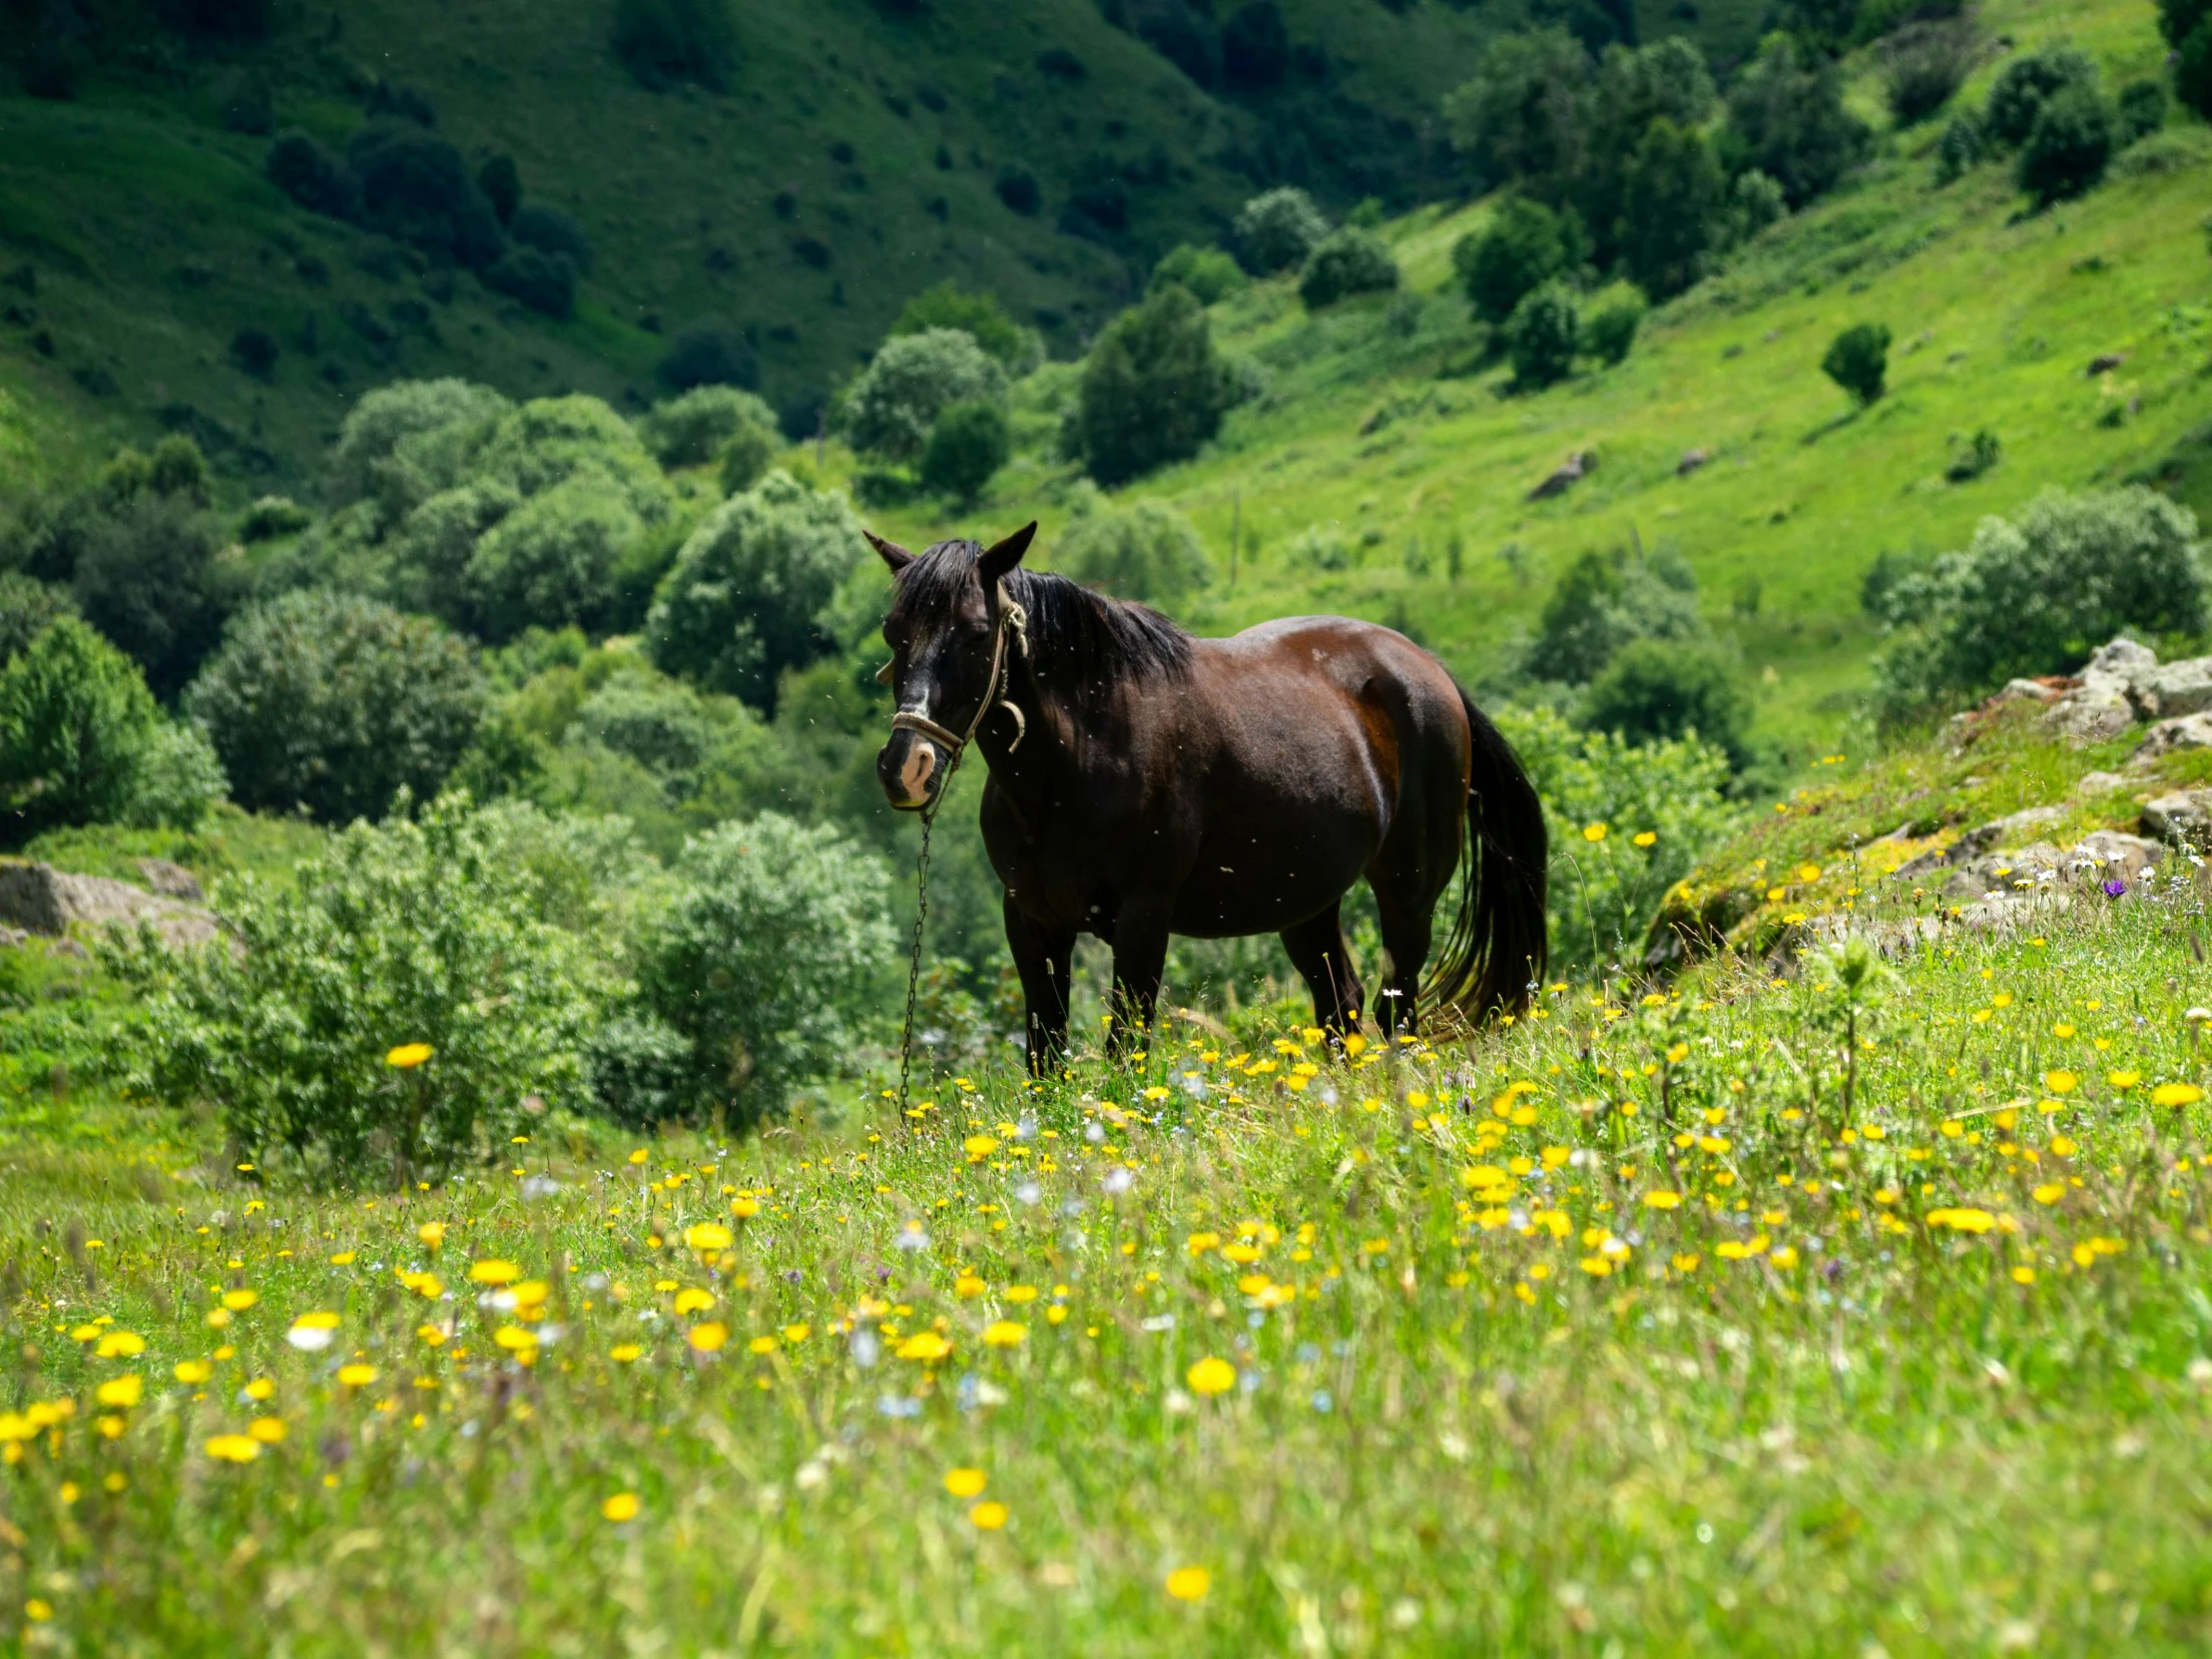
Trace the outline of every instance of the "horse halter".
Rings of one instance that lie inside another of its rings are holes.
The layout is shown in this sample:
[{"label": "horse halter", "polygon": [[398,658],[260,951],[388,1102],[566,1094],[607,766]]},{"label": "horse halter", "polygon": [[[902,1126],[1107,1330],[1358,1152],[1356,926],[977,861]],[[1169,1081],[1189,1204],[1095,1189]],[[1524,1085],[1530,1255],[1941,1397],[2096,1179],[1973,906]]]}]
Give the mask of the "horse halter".
[{"label": "horse halter", "polygon": [[1010,633],[1015,638],[1019,652],[1025,659],[1030,655],[1025,608],[1012,600],[1001,580],[996,589],[997,613],[993,628],[991,661],[983,697],[965,732],[957,734],[922,715],[904,709],[894,713],[889,726],[893,732],[904,730],[923,736],[948,751],[944,776],[947,780],[988,713],[995,708],[1005,708],[1014,718],[1017,730],[1008,752],[1018,749],[1026,734],[1026,718],[1010,698],[1011,663],[1005,646]]}]

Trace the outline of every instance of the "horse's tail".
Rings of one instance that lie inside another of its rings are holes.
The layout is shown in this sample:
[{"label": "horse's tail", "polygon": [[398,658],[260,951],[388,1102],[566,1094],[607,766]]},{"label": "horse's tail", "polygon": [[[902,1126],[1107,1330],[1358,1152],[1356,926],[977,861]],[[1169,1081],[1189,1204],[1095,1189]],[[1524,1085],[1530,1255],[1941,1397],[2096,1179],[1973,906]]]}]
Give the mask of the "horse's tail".
[{"label": "horse's tail", "polygon": [[1547,956],[1546,911],[1548,836],[1540,799],[1510,744],[1461,691],[1472,744],[1464,876],[1458,910],[1421,1001],[1431,1008],[1451,1007],[1474,1022],[1499,1011],[1517,1012],[1529,1002],[1529,987],[1542,978]]}]

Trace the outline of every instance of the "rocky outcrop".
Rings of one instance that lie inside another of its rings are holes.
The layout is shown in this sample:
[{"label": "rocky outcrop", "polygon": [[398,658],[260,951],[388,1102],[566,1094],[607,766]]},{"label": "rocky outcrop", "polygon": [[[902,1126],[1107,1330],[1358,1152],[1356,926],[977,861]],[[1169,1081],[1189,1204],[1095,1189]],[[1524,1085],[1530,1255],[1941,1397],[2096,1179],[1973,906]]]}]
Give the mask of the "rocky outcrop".
[{"label": "rocky outcrop", "polygon": [[1596,452],[1584,450],[1573,453],[1529,493],[1528,499],[1532,501],[1552,498],[1561,494],[1595,470],[1597,463]]},{"label": "rocky outcrop", "polygon": [[2193,750],[2212,748],[2212,713],[2199,713],[2161,720],[2154,724],[2130,759],[2130,767],[2145,767],[2165,755]]},{"label": "rocky outcrop", "polygon": [[166,942],[174,946],[198,945],[215,937],[219,928],[213,915],[204,908],[170,897],[157,895],[123,881],[59,871],[42,862],[0,860],[0,922],[46,936],[63,937],[73,922],[102,929],[151,922]]},{"label": "rocky outcrop", "polygon": [[2146,833],[2170,844],[2202,847],[2212,841],[2212,790],[2199,789],[2174,792],[2154,799],[2144,806],[2140,825]]}]

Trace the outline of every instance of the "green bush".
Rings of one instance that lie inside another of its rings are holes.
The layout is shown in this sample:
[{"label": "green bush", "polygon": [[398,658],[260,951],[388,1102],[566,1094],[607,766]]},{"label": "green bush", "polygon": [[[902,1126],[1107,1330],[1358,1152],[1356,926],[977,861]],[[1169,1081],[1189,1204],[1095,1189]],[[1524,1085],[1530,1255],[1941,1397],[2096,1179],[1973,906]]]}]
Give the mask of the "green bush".
[{"label": "green bush", "polygon": [[2115,151],[2127,148],[2160,131],[2166,120],[2168,99],[2164,88],[2156,81],[2144,79],[2131,82],[2122,88],[2116,101],[2113,124],[2113,147]]},{"label": "green bush", "polygon": [[311,511],[282,495],[266,495],[256,499],[238,522],[238,536],[243,543],[252,544],[298,534],[311,526],[314,517]]},{"label": "green bush", "polygon": [[2103,100],[2091,87],[2073,86],[2055,93],[2042,104],[2018,159],[2017,178],[2020,187],[2042,207],[2084,195],[2102,180],[2113,150],[2112,120]]},{"label": "green bush", "polygon": [[2006,148],[2025,144],[2045,103],[2059,93],[2071,89],[2094,90],[2098,76],[2094,62],[2081,50],[2060,42],[2012,59],[1996,76],[1985,101],[1982,128],[1987,139]]},{"label": "green bush", "polygon": [[1372,231],[1348,227],[1331,235],[1316,247],[1305,264],[1299,286],[1301,301],[1310,309],[1321,309],[1356,294],[1395,290],[1400,280],[1399,269],[1387,245]]},{"label": "green bush", "polygon": [[[147,946],[115,952],[115,965],[147,995],[147,1019],[130,1058],[130,1088],[180,1109],[213,1104],[241,1153],[265,1170],[294,1172],[320,1185],[435,1180],[508,1156],[511,1136],[531,1129],[547,1108],[577,1110],[589,1105],[582,1050],[595,1014],[618,989],[595,942],[542,919],[531,872],[490,821],[458,796],[432,806],[418,820],[353,825],[281,886],[226,882],[215,901],[232,941],[186,956]],[[414,1069],[397,1069],[386,1056],[407,1044],[427,1044],[430,1057]]]},{"label": "green bush", "polygon": [[842,409],[843,430],[856,451],[894,461],[918,460],[939,413],[956,403],[1003,400],[1006,390],[1004,371],[965,329],[933,327],[919,333],[888,338],[848,390]]},{"label": "green bush", "polygon": [[753,487],[767,472],[784,446],[780,435],[775,429],[747,423],[731,436],[722,449],[719,460],[718,481],[725,496],[738,494]]},{"label": "green bush", "polygon": [[484,708],[487,687],[473,651],[433,623],[357,597],[315,589],[285,595],[243,612],[184,700],[187,711],[205,726],[242,806],[280,814],[302,809],[319,822],[333,824],[382,816],[402,788],[423,799],[433,795],[473,738]]},{"label": "green bush", "polygon": [[1738,175],[1729,192],[1733,234],[1738,241],[1748,241],[1789,216],[1789,206],[1782,186],[1770,176],[1755,168]]},{"label": "green bush", "polygon": [[995,402],[979,400],[951,405],[940,413],[929,434],[920,465],[920,479],[927,488],[963,505],[972,503],[993,474],[1007,461],[1011,453],[1011,432],[1005,410]]},{"label": "green bush", "polygon": [[1690,643],[1706,637],[1694,577],[1687,562],[1663,548],[1647,556],[1592,550],[1580,555],[1563,573],[1547,598],[1523,667],[1530,678],[1567,685],[1584,685],[1598,676],[1624,647],[1640,639]]},{"label": "green bush", "polygon": [[782,1111],[794,1086],[812,1077],[858,1068],[857,1046],[894,940],[886,916],[890,878],[881,861],[828,826],[805,827],[775,813],[724,826],[691,842],[676,865],[677,894],[640,940],[638,973],[642,1009],[662,1026],[681,1035],[689,1050],[679,1114],[742,1129]]},{"label": "green bush", "polygon": [[617,0],[612,35],[613,51],[641,85],[656,92],[687,82],[718,92],[726,87],[738,64],[738,40],[728,0]]},{"label": "green bush", "polygon": [[1661,119],[1652,122],[1629,160],[1625,176],[1625,203],[1620,232],[1622,264],[1638,285],[1658,299],[1668,298],[1692,285],[1704,272],[1707,254],[1723,224],[1726,181],[1702,131]]},{"label": "green bush", "polygon": [[363,226],[412,246],[433,257],[480,270],[498,259],[506,242],[498,220],[476,185],[456,147],[435,132],[410,120],[371,120],[348,140],[347,165],[358,191],[356,218]]},{"label": "green bush", "polygon": [[1117,597],[1173,608],[1211,582],[1211,567],[1195,529],[1182,515],[1163,505],[1145,500],[1120,509],[1096,499],[1077,504],[1079,509],[1053,545],[1053,568],[1061,574]]},{"label": "green bush", "polygon": [[1580,261],[1580,236],[1562,217],[1540,203],[1516,196],[1501,202],[1482,231],[1463,236],[1453,245],[1453,268],[1477,317],[1495,323],[1505,322],[1523,297],[1548,280],[1570,275]]},{"label": "green bush", "polygon": [[1579,313],[1573,291],[1555,279],[1524,295],[1506,321],[1504,332],[1508,357],[1513,367],[1515,388],[1535,391],[1570,374],[1579,340]]},{"label": "green bush", "polygon": [[[1579,732],[1555,712],[1505,709],[1495,720],[1529,773],[1545,809],[1552,857],[1548,886],[1552,970],[1566,976],[1615,962],[1634,963],[1665,892],[1732,827],[1732,814],[1723,797],[1729,765],[1719,749],[1689,739],[1637,746],[1604,732]],[[1592,840],[1585,831],[1603,826],[1603,837]],[[1635,838],[1647,832],[1654,838],[1640,847]]]},{"label": "green bush", "polygon": [[652,659],[660,669],[773,712],[779,675],[819,657],[830,647],[816,620],[864,550],[857,523],[841,497],[814,492],[778,469],[769,473],[753,490],[726,501],[693,532],[658,591],[645,627]]},{"label": "green bush", "polygon": [[1624,360],[1631,350],[1647,308],[1640,296],[1631,294],[1603,306],[1587,319],[1582,328],[1582,345],[1606,364],[1616,364]]},{"label": "green bush", "polygon": [[1444,110],[1455,147],[1469,157],[1484,186],[1513,183],[1530,196],[1554,203],[1567,200],[1584,169],[1591,132],[1592,68],[1590,53],[1565,29],[1553,28],[1500,32],[1484,47],[1472,78],[1445,99]]},{"label": "green bush", "polygon": [[1241,209],[1234,224],[1233,238],[1242,266],[1255,276],[1268,276],[1303,264],[1331,232],[1327,221],[1304,190],[1286,186],[1251,199]]},{"label": "green bush", "polygon": [[1954,115],[1946,125],[1936,147],[1936,184],[1948,185],[1983,160],[1984,146],[1980,123],[1971,113],[1962,111]]},{"label": "green bush", "polygon": [[1901,128],[1915,126],[1934,117],[1946,105],[1975,65],[1975,42],[1969,28],[1943,23],[1923,23],[1906,26],[1886,41],[1886,96],[1893,118]]},{"label": "green bush", "polygon": [[51,828],[113,823],[193,827],[223,790],[222,775],[206,767],[194,735],[169,728],[136,666],[75,616],[58,616],[0,670],[0,831],[15,845]]},{"label": "green bush", "polygon": [[508,234],[515,243],[566,261],[576,274],[589,272],[594,264],[589,238],[574,216],[555,206],[533,201],[524,204],[507,217]]},{"label": "green bush", "polygon": [[1154,266],[1147,290],[1149,294],[1170,282],[1186,287],[1203,305],[1210,305],[1248,285],[1246,275],[1232,257],[1219,249],[1203,249],[1187,243],[1179,245]]},{"label": "green bush", "polygon": [[2036,497],[2015,520],[1984,519],[1965,551],[1946,553],[1927,569],[1894,580],[1878,601],[1895,640],[1877,668],[1882,711],[1888,721],[1906,720],[1936,704],[1976,699],[2016,677],[2067,671],[2083,662],[2091,650],[2124,631],[2200,635],[2208,624],[2207,579],[2193,514],[2146,487],[2131,487],[2075,496],[2052,489]]},{"label": "green bush", "polygon": [[946,279],[910,297],[886,333],[890,338],[922,333],[932,328],[951,328],[965,331],[1012,375],[1025,374],[1042,359],[1042,346],[1036,332],[1017,323],[993,294],[964,292]]},{"label": "green bush", "polygon": [[1743,770],[1750,758],[1748,743],[1751,709],[1734,666],[1720,649],[1700,641],[1669,641],[1646,638],[1625,644],[1590,685],[1579,708],[1578,723],[1588,730],[1611,733],[1634,745],[1694,736],[1727,755],[1732,769]]},{"label": "green bush", "polygon": [[729,385],[712,384],[699,386],[657,405],[636,421],[641,439],[664,468],[698,467],[720,457],[731,440],[750,427],[772,435],[777,431],[774,410],[758,395]]},{"label": "green bush", "polygon": [[15,571],[0,572],[0,667],[16,659],[52,622],[75,612],[67,590]]},{"label": "green bush", "polygon": [[364,393],[343,416],[329,462],[329,493],[335,506],[379,494],[379,479],[391,468],[406,440],[441,432],[461,432],[488,425],[514,407],[507,398],[488,387],[451,377],[432,380],[400,380]]},{"label": "green bush", "polygon": [[758,357],[744,331],[717,319],[704,319],[687,325],[674,336],[655,373],[670,390],[681,391],[706,384],[729,384],[750,388],[758,384],[760,369]]},{"label": "green bush", "polygon": [[1207,315],[1193,294],[1172,283],[1115,318],[1100,335],[1083,364],[1078,403],[1071,425],[1076,446],[1091,478],[1106,486],[1116,485],[1170,462],[1191,457],[1217,432],[1231,396],[1230,381],[1215,351]]},{"label": "green bush", "polygon": [[1892,334],[1886,325],[1862,322],[1840,332],[1832,342],[1821,363],[1822,371],[1864,407],[1880,399],[1886,388],[1887,354]]},{"label": "green bush", "polygon": [[604,631],[612,604],[615,572],[646,528],[622,489],[595,470],[578,473],[521,502],[478,538],[461,574],[477,635],[492,644],[503,643],[530,627],[556,629],[573,623],[593,632]]},{"label": "green bush", "polygon": [[487,288],[544,315],[562,320],[573,312],[578,270],[565,255],[548,254],[534,247],[514,246],[481,270],[482,281]]},{"label": "green bush", "polygon": [[2192,30],[2175,49],[2174,66],[2175,91],[2179,101],[2202,117],[2212,120],[2212,17],[2205,16],[2199,8],[2199,19]]},{"label": "green bush", "polygon": [[182,491],[164,494],[148,491],[91,521],[70,584],[76,607],[105,637],[140,664],[156,697],[169,698],[182,688],[217,644],[240,595],[242,573],[236,564],[224,562],[218,524]]},{"label": "green bush", "polygon": [[1830,191],[1866,154],[1871,144],[1871,133],[1844,107],[1841,68],[1822,54],[1807,52],[1787,36],[1770,36],[1755,59],[1739,75],[1728,96],[1728,117],[1722,148],[1733,157],[1731,173],[1753,166],[1777,180],[1793,210]]}]

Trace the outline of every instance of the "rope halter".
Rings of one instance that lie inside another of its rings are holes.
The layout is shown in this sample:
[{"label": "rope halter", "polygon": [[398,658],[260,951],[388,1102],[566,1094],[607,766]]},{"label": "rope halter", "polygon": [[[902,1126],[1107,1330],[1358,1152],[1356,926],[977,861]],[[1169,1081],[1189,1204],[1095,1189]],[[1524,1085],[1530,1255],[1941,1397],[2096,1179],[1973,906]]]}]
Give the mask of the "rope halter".
[{"label": "rope halter", "polygon": [[905,730],[926,738],[947,752],[946,763],[936,795],[939,800],[964,751],[991,710],[1001,707],[1013,716],[1017,730],[1008,752],[1018,749],[1026,734],[1026,719],[1010,698],[1011,661],[1006,646],[1010,634],[1024,659],[1030,655],[1025,609],[1011,599],[1002,580],[995,589],[996,611],[993,628],[991,660],[983,696],[964,733],[956,733],[918,713],[901,709],[891,717],[891,731]]}]

